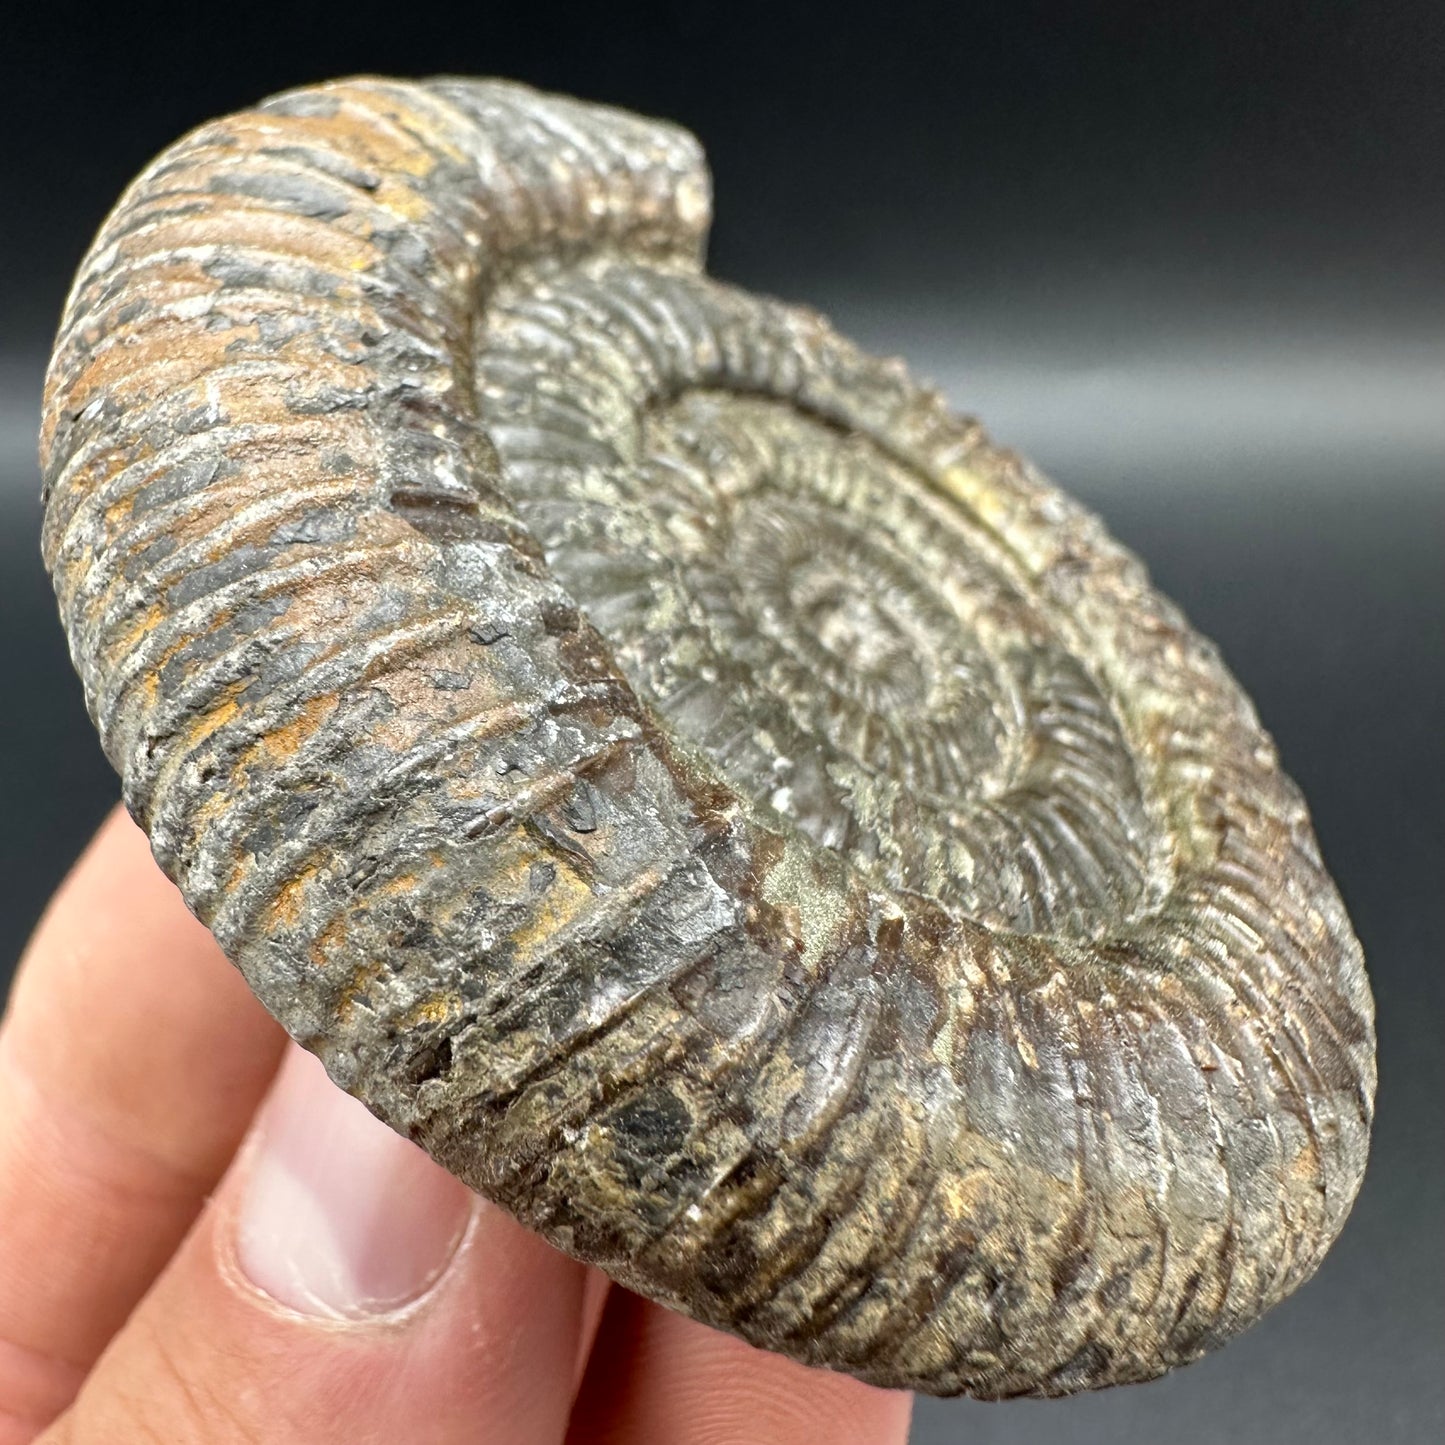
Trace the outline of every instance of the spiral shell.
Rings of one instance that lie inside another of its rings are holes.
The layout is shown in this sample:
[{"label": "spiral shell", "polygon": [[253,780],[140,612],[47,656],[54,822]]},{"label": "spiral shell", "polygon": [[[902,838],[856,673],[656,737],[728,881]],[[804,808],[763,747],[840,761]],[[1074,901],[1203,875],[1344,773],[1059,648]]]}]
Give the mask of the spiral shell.
[{"label": "spiral shell", "polygon": [[1296,792],[1235,681],[1098,522],[891,363],[864,356],[813,313],[721,285],[701,271],[710,189],[698,144],[675,127],[497,81],[360,79],[299,90],[200,129],[162,154],[127,191],[82,265],[57,340],[45,397],[45,554],[91,714],[159,861],[270,1010],[379,1116],[534,1230],[644,1295],[796,1359],[934,1393],[1053,1394],[1152,1377],[1239,1331],[1311,1274],[1343,1223],[1364,1171],[1374,1087],[1372,1008],[1360,953]]}]

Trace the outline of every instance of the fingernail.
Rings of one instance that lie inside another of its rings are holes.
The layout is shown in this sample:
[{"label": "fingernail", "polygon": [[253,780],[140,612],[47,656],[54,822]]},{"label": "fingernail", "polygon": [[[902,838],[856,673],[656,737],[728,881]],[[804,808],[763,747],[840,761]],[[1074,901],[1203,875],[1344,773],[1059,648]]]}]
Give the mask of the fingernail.
[{"label": "fingernail", "polygon": [[255,1285],[285,1307],[324,1318],[363,1319],[390,1313],[420,1296],[437,1279],[453,1255],[470,1218],[474,1196],[412,1144],[379,1122],[361,1104],[330,1083],[318,1059],[292,1046],[261,1112],[238,1213],[236,1247],[240,1268]]}]

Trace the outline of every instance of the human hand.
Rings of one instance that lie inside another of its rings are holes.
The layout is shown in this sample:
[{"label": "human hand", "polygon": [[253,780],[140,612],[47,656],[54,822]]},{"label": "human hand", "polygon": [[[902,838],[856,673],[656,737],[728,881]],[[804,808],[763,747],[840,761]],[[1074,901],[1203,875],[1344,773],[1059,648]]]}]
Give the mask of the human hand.
[{"label": "human hand", "polygon": [[331,1442],[672,1445],[898,1445],[906,1439],[911,1399],[772,1356],[624,1293],[482,1201],[329,1083],[317,1062],[287,1041],[153,863],[141,832],[119,811],[108,820],[55,897],[28,947],[0,1034],[0,1445],[149,1441],[327,1445]]}]

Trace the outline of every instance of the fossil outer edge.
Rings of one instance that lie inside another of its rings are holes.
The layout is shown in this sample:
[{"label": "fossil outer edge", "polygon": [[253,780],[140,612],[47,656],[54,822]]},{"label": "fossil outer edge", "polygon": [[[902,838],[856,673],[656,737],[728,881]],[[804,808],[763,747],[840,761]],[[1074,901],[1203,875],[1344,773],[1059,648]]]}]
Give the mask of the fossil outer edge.
[{"label": "fossil outer edge", "polygon": [[555,1244],[650,1298],[797,1359],[932,1393],[1051,1394],[1149,1378],[1224,1341],[1308,1278],[1342,1225],[1364,1172],[1374,1088],[1372,1007],[1359,950],[1298,796],[1238,684],[1095,519],[889,363],[865,357],[812,313],[723,287],[701,271],[710,185],[697,142],[676,127],[494,81],[358,79],[291,92],[195,131],[153,161],[110,215],[78,273],[49,369],[43,433],[44,553],[92,718],[160,863],[272,1013],[377,1115]]}]

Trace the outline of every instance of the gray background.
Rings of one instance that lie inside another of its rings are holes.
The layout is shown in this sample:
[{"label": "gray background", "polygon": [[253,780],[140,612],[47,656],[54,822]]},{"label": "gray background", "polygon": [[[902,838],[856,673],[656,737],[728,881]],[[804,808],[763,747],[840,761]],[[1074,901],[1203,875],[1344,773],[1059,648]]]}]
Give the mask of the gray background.
[{"label": "gray background", "polygon": [[1381,1091],[1372,1166],[1350,1226],[1314,1281],[1228,1349],[1160,1383],[1061,1402],[919,1402],[915,1441],[1421,1444],[1445,1433],[1445,1069],[1442,934],[1442,701],[1445,234],[1445,27],[1438,4],[926,4],[897,0],[886,7],[671,3],[494,13],[483,6],[371,7],[183,9],[66,6],[16,19],[0,62],[5,193],[0,206],[0,939],[0,985],[49,891],[116,792],[83,713],[38,557],[34,436],[44,359],[69,275],[110,201],[147,157],[192,124],[288,85],[353,71],[499,73],[681,119],[706,143],[717,175],[713,270],[729,280],[816,304],[868,348],[900,355],[1097,509],[1204,631],[1220,643],[1301,784],[1369,957],[1379,1008]]}]

